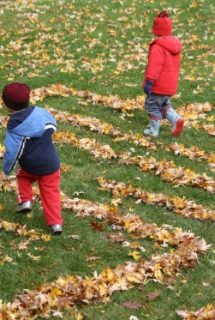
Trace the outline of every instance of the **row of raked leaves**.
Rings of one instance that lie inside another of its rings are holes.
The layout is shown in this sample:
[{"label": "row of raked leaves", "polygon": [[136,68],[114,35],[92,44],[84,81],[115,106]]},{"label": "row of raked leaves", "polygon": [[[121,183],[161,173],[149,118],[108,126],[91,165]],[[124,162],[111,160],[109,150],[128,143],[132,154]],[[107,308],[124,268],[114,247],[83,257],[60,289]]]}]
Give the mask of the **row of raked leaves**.
[{"label": "row of raked leaves", "polygon": [[[107,146],[104,146],[104,148],[99,144],[93,139],[89,139],[89,141],[87,142],[88,139],[82,139],[82,141],[80,144],[81,139],[79,139],[76,136],[74,140],[78,139],[75,143],[72,143],[77,146],[81,146],[81,148],[83,148],[92,152],[93,154],[93,150],[95,151],[94,154],[96,157],[103,156],[104,156],[104,151],[106,147],[107,150],[106,155],[111,158],[114,157],[115,157],[115,153],[113,153],[111,149],[107,148]],[[89,202],[87,202],[87,207],[89,207]],[[94,141],[94,144],[93,142],[91,147],[91,143],[92,141]],[[97,151],[96,153],[96,149],[99,149]],[[113,154],[111,156],[108,154]],[[162,241],[167,241],[163,239]],[[103,182],[105,181],[103,178]],[[72,210],[74,211],[74,207]],[[209,212],[207,212],[206,217],[208,213]],[[197,218],[199,219],[198,215]],[[109,153],[109,149],[110,151],[110,153]],[[205,218],[208,219],[208,218],[209,217]],[[208,191],[210,191],[209,189]],[[81,199],[80,201],[82,201]],[[143,201],[142,199],[141,201]],[[60,116],[60,113],[59,114]],[[71,116],[72,118],[72,115]],[[79,124],[80,126],[80,123]],[[78,144],[77,142],[78,141]],[[98,148],[97,147],[98,145]],[[210,213],[210,210],[209,211]],[[201,217],[200,218],[201,220]],[[210,217],[209,218],[210,220]],[[165,235],[165,232],[164,233]]]},{"label": "row of raked leaves", "polygon": [[[196,237],[191,232],[185,232],[180,228],[176,228],[166,225],[157,226],[156,224],[145,223],[138,215],[129,213],[122,215],[117,208],[110,205],[77,198],[70,198],[62,193],[62,208],[74,213],[80,217],[90,217],[96,218],[110,224],[114,230],[120,231],[120,237],[116,234],[109,235],[110,241],[123,243],[125,239],[121,232],[126,232],[130,237],[135,236],[135,240],[140,239],[149,238],[161,244],[165,244],[165,247],[174,246],[169,253],[154,255],[150,260],[146,261],[141,259],[141,247],[137,246],[134,257],[137,262],[128,262],[118,266],[114,269],[108,268],[104,269],[100,274],[95,273],[92,277],[69,276],[57,279],[55,282],[42,284],[39,289],[29,290],[20,294],[10,303],[1,303],[0,315],[4,319],[21,319],[42,316],[50,317],[55,310],[60,310],[71,307],[77,303],[89,303],[95,301],[105,302],[115,292],[123,290],[128,290],[138,284],[146,284],[150,279],[164,284],[173,279],[181,268],[193,267],[198,262],[198,255],[203,253],[207,250],[208,246],[204,240]],[[1,190],[15,191],[14,184],[14,180],[11,179],[4,182],[1,179]],[[1,226],[6,230],[5,225],[3,222]],[[29,236],[27,231],[25,235],[22,231],[22,235]],[[12,227],[10,231],[15,231]]]}]

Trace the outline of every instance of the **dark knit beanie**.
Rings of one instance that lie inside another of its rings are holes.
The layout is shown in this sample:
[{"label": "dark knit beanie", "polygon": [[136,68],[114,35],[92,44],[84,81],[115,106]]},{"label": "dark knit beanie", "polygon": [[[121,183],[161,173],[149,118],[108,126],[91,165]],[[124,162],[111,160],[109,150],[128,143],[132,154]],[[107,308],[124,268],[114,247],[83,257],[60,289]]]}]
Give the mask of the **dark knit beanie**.
[{"label": "dark knit beanie", "polygon": [[155,17],[152,30],[153,34],[159,36],[167,36],[171,35],[172,31],[172,21],[169,17],[166,11],[163,11]]},{"label": "dark knit beanie", "polygon": [[5,105],[9,108],[16,111],[26,108],[29,104],[30,94],[30,89],[28,85],[24,83],[15,82],[9,84],[5,86],[2,92],[2,98]]}]

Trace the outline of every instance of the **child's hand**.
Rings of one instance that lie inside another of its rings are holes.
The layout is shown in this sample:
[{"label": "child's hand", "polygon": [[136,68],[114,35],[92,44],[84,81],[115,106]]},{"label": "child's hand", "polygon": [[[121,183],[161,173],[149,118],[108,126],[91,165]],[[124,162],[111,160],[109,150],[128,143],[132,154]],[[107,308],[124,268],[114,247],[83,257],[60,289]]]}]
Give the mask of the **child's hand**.
[{"label": "child's hand", "polygon": [[152,87],[153,85],[153,81],[151,80],[146,80],[143,88],[145,94],[149,95],[150,94],[151,94]]}]

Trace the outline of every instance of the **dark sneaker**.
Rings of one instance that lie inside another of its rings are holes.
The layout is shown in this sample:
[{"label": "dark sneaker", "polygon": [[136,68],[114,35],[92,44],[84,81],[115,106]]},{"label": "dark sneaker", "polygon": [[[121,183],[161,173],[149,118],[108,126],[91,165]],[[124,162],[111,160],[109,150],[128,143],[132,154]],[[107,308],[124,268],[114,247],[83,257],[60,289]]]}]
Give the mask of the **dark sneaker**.
[{"label": "dark sneaker", "polygon": [[60,235],[62,232],[62,225],[58,224],[54,224],[56,225],[51,225],[51,228],[54,235]]},{"label": "dark sneaker", "polygon": [[16,210],[17,213],[27,213],[31,211],[32,209],[32,203],[29,199],[28,201],[23,202],[19,204]]}]

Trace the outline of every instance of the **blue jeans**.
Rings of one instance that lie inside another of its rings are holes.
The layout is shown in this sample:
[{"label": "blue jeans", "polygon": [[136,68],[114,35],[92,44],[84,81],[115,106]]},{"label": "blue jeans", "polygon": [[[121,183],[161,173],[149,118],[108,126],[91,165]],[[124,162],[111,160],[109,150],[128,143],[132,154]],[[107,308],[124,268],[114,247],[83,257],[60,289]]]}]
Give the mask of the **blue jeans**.
[{"label": "blue jeans", "polygon": [[172,108],[170,97],[171,96],[160,95],[152,93],[149,95],[148,95],[145,101],[145,109],[146,111],[149,115],[151,119],[157,120],[161,120],[161,119],[166,117],[166,113],[169,108]]}]

